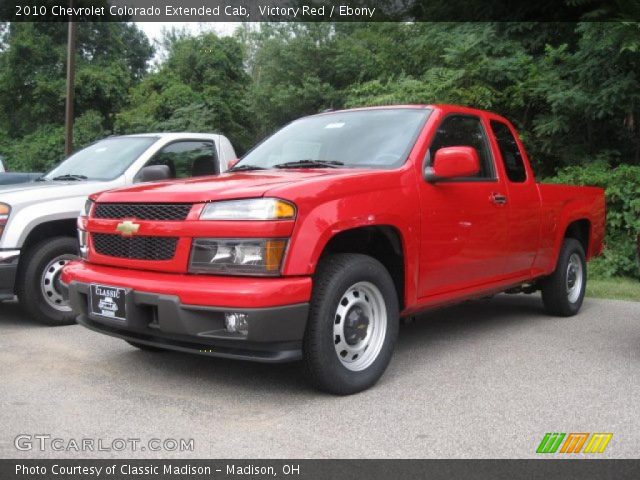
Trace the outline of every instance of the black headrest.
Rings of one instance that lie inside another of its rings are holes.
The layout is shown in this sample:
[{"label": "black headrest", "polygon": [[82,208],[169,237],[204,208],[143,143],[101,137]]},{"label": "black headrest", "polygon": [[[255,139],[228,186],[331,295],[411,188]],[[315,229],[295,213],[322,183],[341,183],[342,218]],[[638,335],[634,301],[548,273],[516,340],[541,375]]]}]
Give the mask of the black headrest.
[{"label": "black headrest", "polygon": [[215,173],[214,158],[210,155],[202,155],[195,159],[192,165],[192,176],[214,175]]}]

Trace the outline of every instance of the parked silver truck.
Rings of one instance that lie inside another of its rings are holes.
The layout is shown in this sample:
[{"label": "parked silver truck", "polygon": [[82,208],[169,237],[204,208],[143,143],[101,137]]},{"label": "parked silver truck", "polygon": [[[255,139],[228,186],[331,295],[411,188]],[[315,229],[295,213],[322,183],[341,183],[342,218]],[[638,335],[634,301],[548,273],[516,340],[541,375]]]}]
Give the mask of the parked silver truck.
[{"label": "parked silver truck", "polygon": [[13,172],[9,172],[6,166],[6,159],[2,156],[0,156],[0,185],[14,184],[31,182],[42,176],[42,173],[33,173]]},{"label": "parked silver truck", "polygon": [[226,171],[236,159],[234,148],[225,136],[217,134],[187,133],[157,133],[110,137],[99,141],[73,154],[58,166],[32,184],[0,185],[0,300],[12,299],[17,295],[23,309],[35,319],[45,324],[60,325],[75,323],[75,317],[63,296],[59,279],[62,268],[68,261],[76,257],[78,246],[76,220],[90,194],[140,182],[167,180],[217,174]]}]

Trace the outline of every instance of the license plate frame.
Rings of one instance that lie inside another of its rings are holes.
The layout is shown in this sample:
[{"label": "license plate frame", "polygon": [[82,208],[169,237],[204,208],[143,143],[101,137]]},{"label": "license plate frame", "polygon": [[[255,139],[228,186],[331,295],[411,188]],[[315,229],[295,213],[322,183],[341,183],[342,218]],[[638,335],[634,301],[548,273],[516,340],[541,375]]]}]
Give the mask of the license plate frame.
[{"label": "license plate frame", "polygon": [[89,310],[91,315],[121,323],[126,321],[126,306],[127,290],[126,288],[96,284],[90,284],[89,295]]}]

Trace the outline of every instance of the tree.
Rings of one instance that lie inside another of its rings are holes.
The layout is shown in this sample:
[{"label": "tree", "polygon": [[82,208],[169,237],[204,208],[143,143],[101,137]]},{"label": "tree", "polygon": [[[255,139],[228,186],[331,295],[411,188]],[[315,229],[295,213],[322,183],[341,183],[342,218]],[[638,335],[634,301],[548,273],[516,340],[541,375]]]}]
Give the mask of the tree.
[{"label": "tree", "polygon": [[603,156],[616,162],[640,163],[640,78],[640,23],[604,23],[587,22],[577,25],[576,30],[579,38],[575,49],[566,44],[555,47],[549,46],[540,61],[541,76],[535,91],[548,107],[535,121],[534,132],[541,150],[556,157],[558,164],[573,164]]},{"label": "tree", "polygon": [[[67,23],[52,22],[48,23],[12,23],[4,31],[1,43],[5,46],[0,52],[0,135],[6,139],[0,148],[7,157],[12,168],[21,167],[31,169],[48,167],[60,158],[64,138],[59,129],[64,123]],[[83,121],[76,124],[76,147],[105,135],[112,130],[116,112],[122,108],[129,89],[144,75],[153,50],[146,36],[133,23],[78,23],[77,35],[76,87],[75,108],[77,120],[91,117],[91,129],[85,130]]]},{"label": "tree", "polygon": [[126,108],[118,114],[116,128],[118,132],[169,131],[192,130],[222,132],[229,136],[240,151],[249,147],[253,140],[253,120],[249,111],[247,95],[250,79],[244,69],[244,52],[242,44],[232,37],[220,38],[213,33],[201,34],[195,37],[170,34],[167,44],[167,58],[157,71],[150,74],[138,85],[131,90]]}]

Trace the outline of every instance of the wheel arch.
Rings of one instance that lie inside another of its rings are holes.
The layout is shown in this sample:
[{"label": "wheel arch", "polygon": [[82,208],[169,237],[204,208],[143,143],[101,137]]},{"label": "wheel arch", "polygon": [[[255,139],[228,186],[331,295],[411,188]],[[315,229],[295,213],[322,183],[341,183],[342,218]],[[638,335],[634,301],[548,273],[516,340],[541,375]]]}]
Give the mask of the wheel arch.
[{"label": "wheel arch", "polygon": [[577,215],[565,220],[562,224],[563,226],[557,230],[553,243],[553,252],[546,270],[550,274],[556,269],[560,254],[561,249],[565,239],[572,238],[580,242],[584,250],[586,259],[589,260],[593,253],[590,248],[592,232],[592,222],[585,216]]},{"label": "wheel arch", "polygon": [[591,236],[591,223],[589,219],[585,218],[574,220],[567,225],[564,232],[563,240],[567,238],[572,238],[578,240],[581,244],[587,257],[589,256],[589,248]]},{"label": "wheel arch", "polygon": [[[36,225],[28,232],[22,245],[20,259],[18,263],[17,279],[21,278],[25,267],[25,263],[24,258],[33,246],[44,239],[62,236],[75,238],[77,230],[76,219],[62,219],[43,222]],[[18,281],[16,285],[13,290],[16,290]]]},{"label": "wheel arch", "polygon": [[367,255],[379,261],[387,270],[391,276],[395,285],[401,312],[406,304],[406,286],[407,282],[406,255],[406,249],[401,232],[396,226],[385,224],[350,227],[334,233],[324,245],[315,266],[326,256],[335,253],[358,253]]}]

